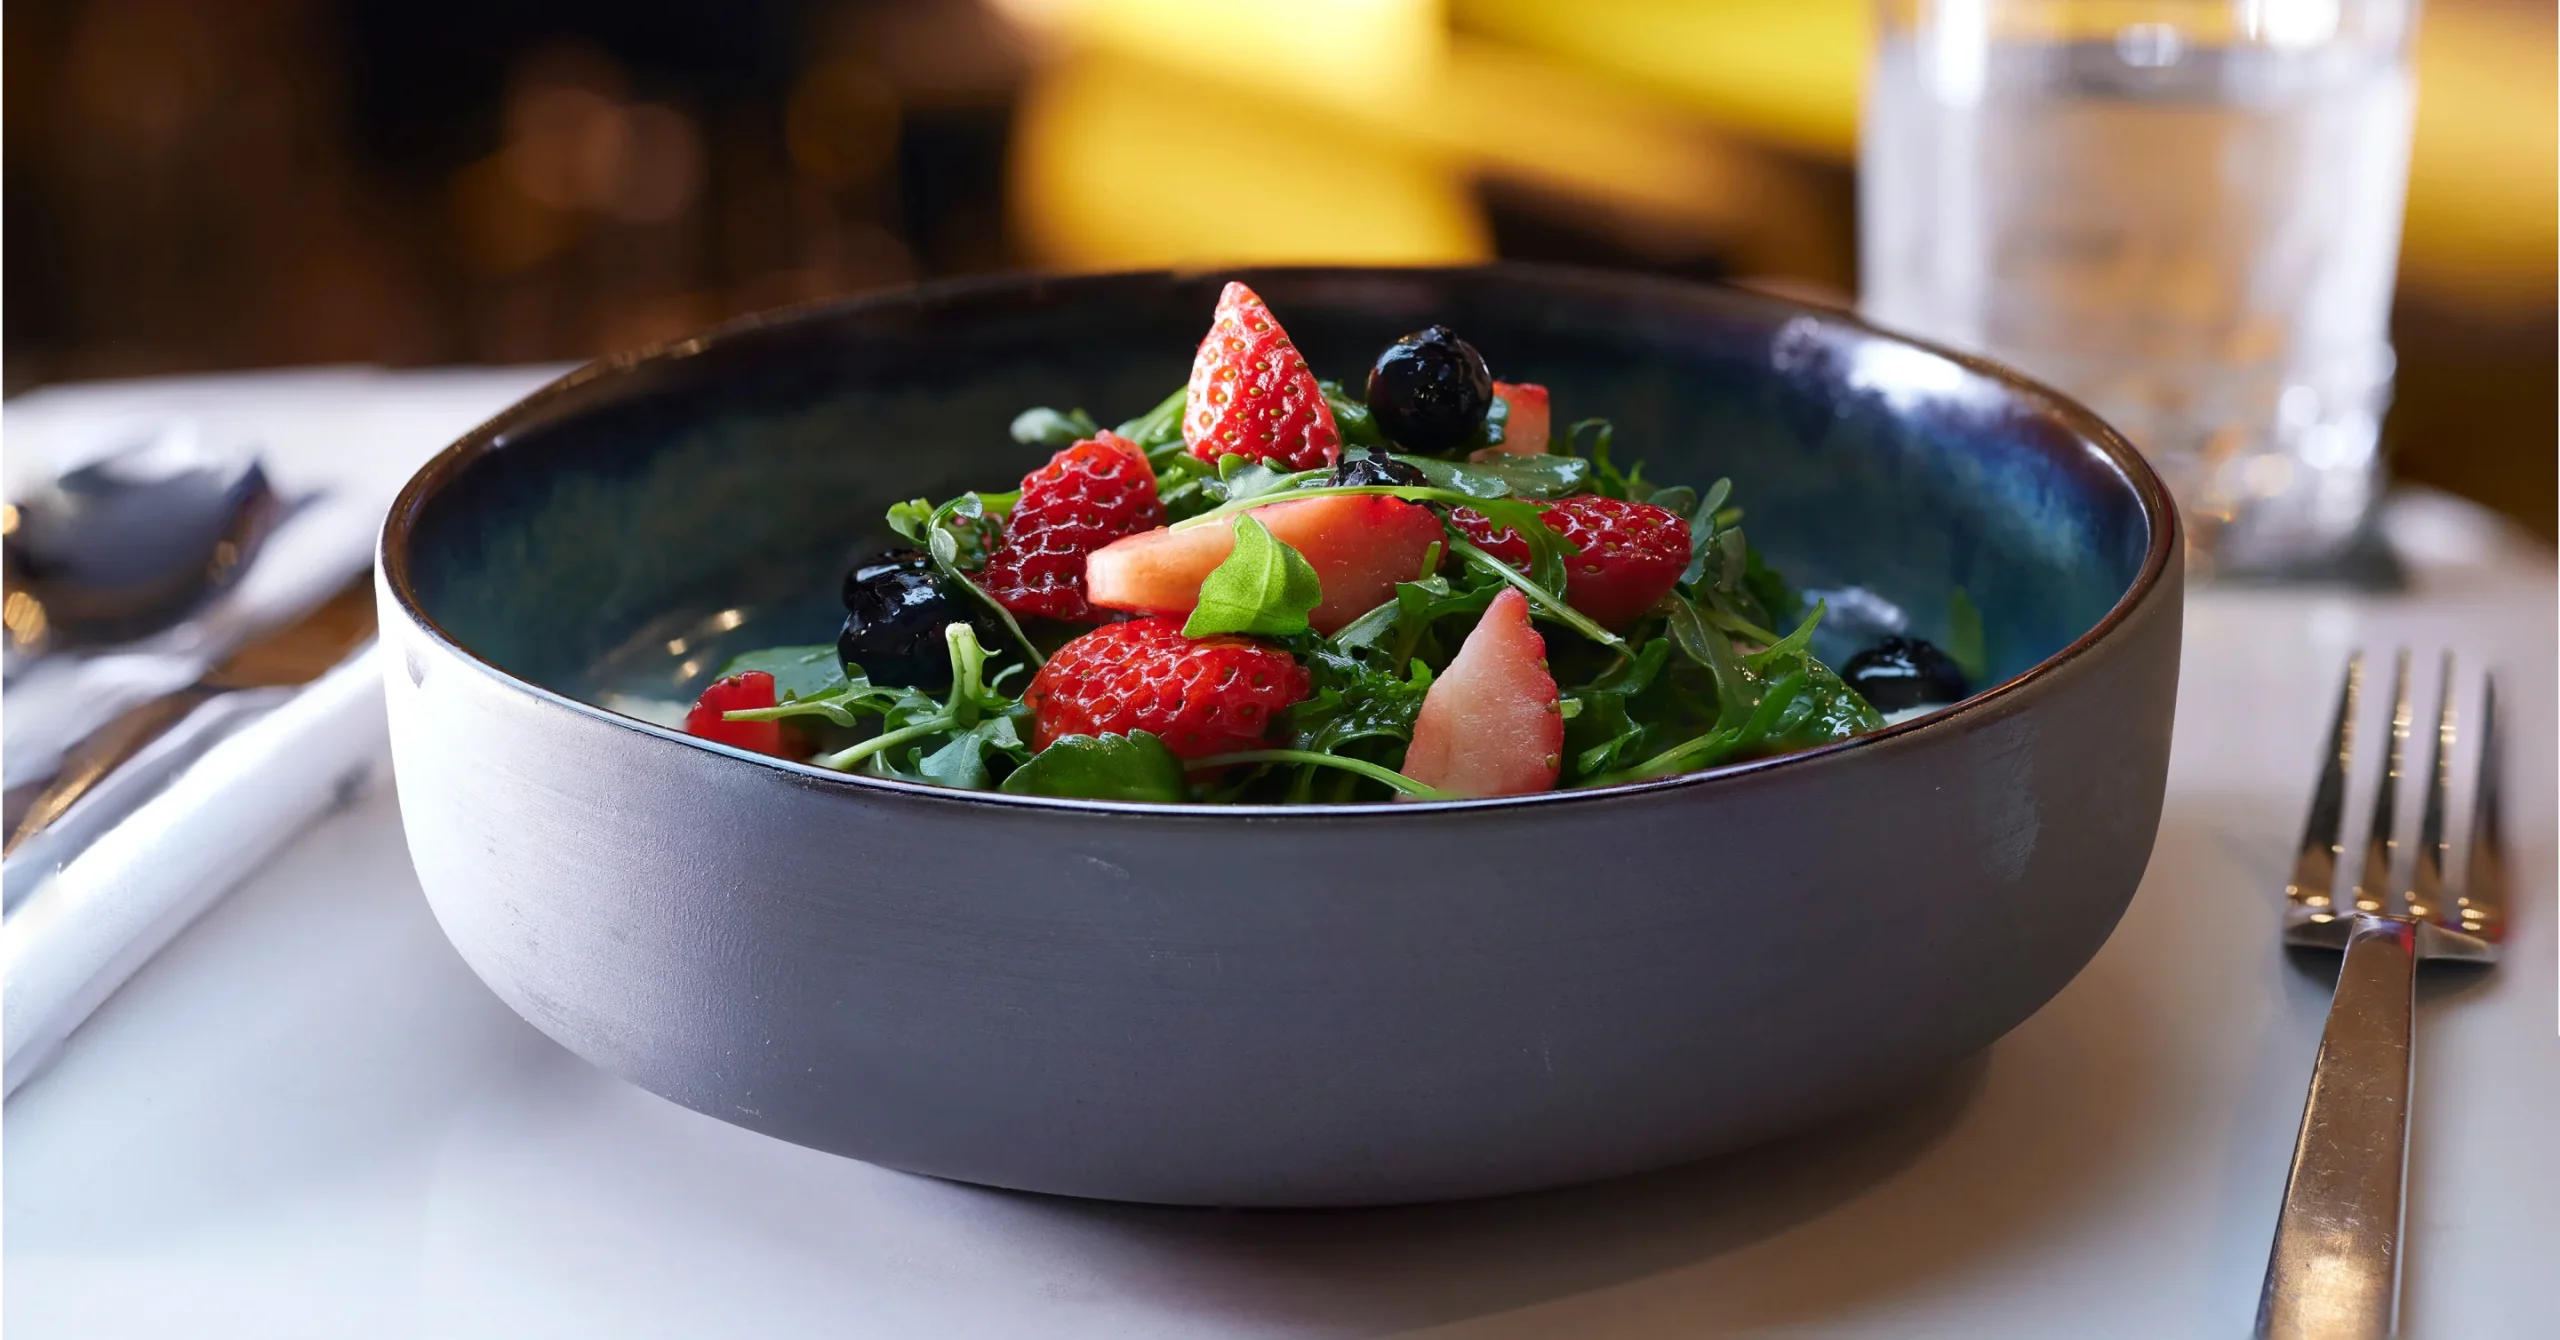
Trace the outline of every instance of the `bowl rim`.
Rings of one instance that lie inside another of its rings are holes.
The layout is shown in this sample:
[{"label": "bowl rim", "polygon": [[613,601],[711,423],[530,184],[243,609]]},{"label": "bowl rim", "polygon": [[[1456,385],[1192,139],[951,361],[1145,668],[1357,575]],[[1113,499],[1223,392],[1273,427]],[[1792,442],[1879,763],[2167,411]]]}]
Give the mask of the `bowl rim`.
[{"label": "bowl rim", "polygon": [[[377,539],[379,589],[416,630],[508,691],[638,734],[758,763],[799,785],[842,788],[844,793],[1010,809],[1174,819],[1312,822],[1354,816],[1439,814],[1602,803],[1729,783],[1775,769],[1811,766],[1858,749],[1949,733],[1966,721],[1987,716],[2094,650],[2158,592],[2183,546],[2181,519],[2164,483],[2131,441],[2078,401],[2002,363],[1878,326],[1850,310],[1816,305],[1732,285],[1546,264],[1496,262],[1445,266],[1254,265],[1124,270],[1066,275],[1021,271],[927,282],[862,295],[801,303],[744,315],[694,334],[598,358],[563,374],[507,406],[432,456],[399,489]],[[2142,563],[2127,589],[2098,621],[2064,647],[2012,677],[1952,704],[1872,732],[1802,750],[1641,781],[1503,797],[1310,804],[1202,804],[1045,797],[960,789],[842,772],[720,744],[590,703],[515,675],[473,652],[425,610],[415,590],[408,552],[422,512],[447,485],[545,407],[589,385],[648,365],[688,358],[765,331],[836,316],[929,306],[1004,293],[1129,282],[1267,276],[1318,281],[1455,275],[1523,280],[1597,296],[1762,308],[1795,319],[1809,318],[1943,358],[1996,385],[2012,400],[2060,423],[2096,452],[2135,495],[2150,532]]]}]

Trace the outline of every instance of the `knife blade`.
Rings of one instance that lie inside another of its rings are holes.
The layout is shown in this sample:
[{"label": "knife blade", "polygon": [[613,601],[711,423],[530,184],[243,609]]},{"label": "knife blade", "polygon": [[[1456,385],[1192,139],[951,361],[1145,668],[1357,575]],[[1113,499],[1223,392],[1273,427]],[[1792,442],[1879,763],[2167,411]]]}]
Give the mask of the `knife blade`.
[{"label": "knife blade", "polygon": [[0,849],[6,868],[0,915],[13,910],[44,874],[61,866],[215,743],[333,667],[374,634],[376,620],[369,572],[351,581],[309,612],[248,638],[194,684],[129,708],[65,753],[61,769],[27,800]]}]

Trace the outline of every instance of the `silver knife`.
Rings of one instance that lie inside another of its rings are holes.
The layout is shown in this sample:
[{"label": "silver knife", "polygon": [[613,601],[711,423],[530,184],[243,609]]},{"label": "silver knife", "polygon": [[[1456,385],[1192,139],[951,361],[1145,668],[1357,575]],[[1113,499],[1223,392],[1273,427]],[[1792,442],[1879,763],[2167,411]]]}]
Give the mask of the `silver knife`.
[{"label": "silver knife", "polygon": [[129,708],[65,753],[61,768],[27,805],[0,848],[0,914],[14,913],[34,887],[153,795],[214,744],[291,697],[298,688],[325,673],[373,635],[375,623],[370,573],[351,581],[307,614],[248,638],[196,683]]}]

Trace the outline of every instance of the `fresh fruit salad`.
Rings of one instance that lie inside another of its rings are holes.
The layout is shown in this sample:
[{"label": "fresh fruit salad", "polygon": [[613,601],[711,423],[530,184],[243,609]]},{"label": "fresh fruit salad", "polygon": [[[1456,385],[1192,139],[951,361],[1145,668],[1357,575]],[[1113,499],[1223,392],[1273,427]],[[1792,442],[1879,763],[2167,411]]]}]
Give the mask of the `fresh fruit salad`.
[{"label": "fresh fruit salad", "polygon": [[1016,440],[1054,453],[1010,490],[896,504],[886,520],[906,546],[855,567],[844,580],[845,624],[833,645],[774,647],[735,658],[692,706],[684,728],[702,738],[838,770],[1016,794],[1162,802],[1319,803],[1502,796],[1639,781],[1822,744],[1880,728],[1887,713],[1958,700],[1970,687],[1961,659],[1917,639],[1887,638],[1834,670],[1810,649],[1825,606],[1794,591],[1747,542],[1728,482],[1667,484],[1613,458],[1610,423],[1589,418],[1558,428],[1545,386],[1495,380],[1483,356],[1456,332],[1438,324],[1396,340],[1376,358],[1361,397],[1316,376],[1268,307],[1243,283],[1226,285],[1185,385],[1144,415],[1106,430],[1081,410],[1029,409],[1011,427]]}]

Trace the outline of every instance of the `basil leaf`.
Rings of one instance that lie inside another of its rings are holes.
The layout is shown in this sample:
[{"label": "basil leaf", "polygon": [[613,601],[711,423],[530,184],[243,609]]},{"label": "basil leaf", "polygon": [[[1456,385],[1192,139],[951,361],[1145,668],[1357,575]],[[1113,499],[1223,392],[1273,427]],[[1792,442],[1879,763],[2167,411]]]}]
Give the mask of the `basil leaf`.
[{"label": "basil leaf", "polygon": [[1064,449],[1079,441],[1097,436],[1100,430],[1088,413],[1080,408],[1063,413],[1051,408],[1039,407],[1024,411],[1012,421],[1008,432],[1019,443],[1056,450]]},{"label": "basil leaf", "polygon": [[1302,554],[1276,538],[1248,512],[1234,517],[1232,552],[1204,579],[1198,603],[1183,627],[1185,637],[1199,638],[1228,633],[1283,637],[1308,631],[1307,616],[1323,599],[1319,577]]},{"label": "basil leaf", "polygon": [[1181,802],[1188,797],[1182,764],[1153,733],[1134,731],[1126,735],[1071,735],[1060,737],[1010,774],[999,789],[1008,794],[1110,800]]},{"label": "basil leaf", "polygon": [[778,701],[791,701],[817,698],[844,690],[850,683],[833,645],[771,647],[746,652],[732,658],[719,670],[719,679],[753,671],[762,671],[774,677]]}]

